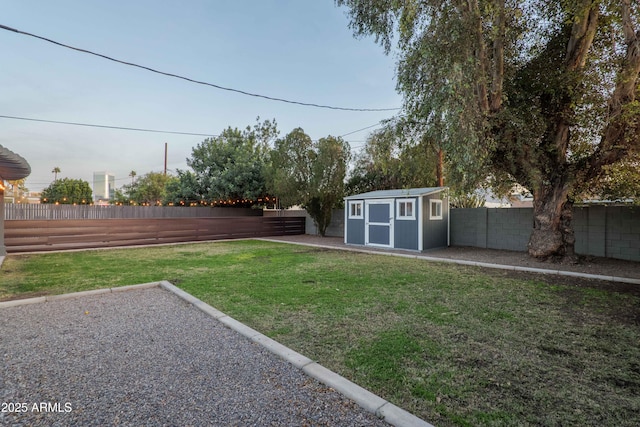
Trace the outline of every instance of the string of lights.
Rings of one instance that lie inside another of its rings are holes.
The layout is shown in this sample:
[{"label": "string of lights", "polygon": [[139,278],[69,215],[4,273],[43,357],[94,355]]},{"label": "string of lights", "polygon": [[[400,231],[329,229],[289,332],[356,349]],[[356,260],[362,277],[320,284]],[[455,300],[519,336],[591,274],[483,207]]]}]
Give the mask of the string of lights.
[{"label": "string of lights", "polygon": [[303,106],[327,109],[336,110],[358,112],[372,112],[395,111],[400,110],[400,108],[356,108],[342,107],[306,102],[292,100],[259,94],[237,89],[227,87],[216,84],[198,80],[167,72],[162,71],[146,66],[121,60],[102,54],[69,45],[41,36],[20,30],[0,24],[0,29],[31,37],[54,44],[58,46],[95,56],[117,63],[141,69],[165,76],[183,80],[193,83],[207,86],[226,91],[237,93],[243,95],[274,101]]}]

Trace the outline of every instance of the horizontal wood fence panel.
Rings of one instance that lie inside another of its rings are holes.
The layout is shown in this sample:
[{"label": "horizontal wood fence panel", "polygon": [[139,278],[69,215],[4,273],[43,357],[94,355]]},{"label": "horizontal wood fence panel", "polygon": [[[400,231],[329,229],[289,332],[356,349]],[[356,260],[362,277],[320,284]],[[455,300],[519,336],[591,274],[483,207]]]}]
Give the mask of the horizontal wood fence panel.
[{"label": "horizontal wood fence panel", "polygon": [[45,220],[21,220],[5,221],[5,243],[7,252],[41,251],[92,248],[173,243],[212,240],[305,234],[305,218],[297,217],[217,217],[215,218],[159,218],[145,219]]},{"label": "horizontal wood fence panel", "polygon": [[263,211],[259,209],[226,207],[194,207],[172,206],[126,206],[74,205],[34,204],[18,204],[8,203],[4,205],[5,220],[40,220],[93,219],[156,218],[215,217],[261,216]]}]

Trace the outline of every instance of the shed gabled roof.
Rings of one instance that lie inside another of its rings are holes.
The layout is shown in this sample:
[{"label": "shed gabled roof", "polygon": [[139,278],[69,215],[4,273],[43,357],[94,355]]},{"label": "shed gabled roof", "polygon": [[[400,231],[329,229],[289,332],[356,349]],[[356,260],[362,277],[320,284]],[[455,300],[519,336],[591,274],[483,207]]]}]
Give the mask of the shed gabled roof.
[{"label": "shed gabled roof", "polygon": [[18,180],[27,177],[31,172],[31,167],[25,159],[0,145],[0,179],[9,180]]},{"label": "shed gabled roof", "polygon": [[448,187],[426,187],[424,188],[396,189],[392,190],[379,190],[345,197],[345,200],[358,199],[379,199],[403,197],[412,197],[428,195],[445,190]]}]

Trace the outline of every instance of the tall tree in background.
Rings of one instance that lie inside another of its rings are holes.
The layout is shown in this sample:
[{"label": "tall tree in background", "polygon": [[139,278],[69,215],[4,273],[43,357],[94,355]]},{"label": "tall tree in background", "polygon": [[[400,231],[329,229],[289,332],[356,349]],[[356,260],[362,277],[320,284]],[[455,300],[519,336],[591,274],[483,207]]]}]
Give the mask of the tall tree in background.
[{"label": "tall tree in background", "polygon": [[12,189],[13,203],[24,203],[28,201],[26,197],[23,196],[29,191],[25,184],[26,182],[26,178],[16,180],[8,180],[8,183],[11,185]]},{"label": "tall tree in background", "polygon": [[344,183],[347,167],[350,157],[350,148],[347,142],[340,138],[329,136],[314,143],[311,139],[301,128],[297,128],[283,138],[276,141],[270,156],[268,178],[268,185],[269,191],[280,199],[282,207],[287,207],[297,204],[302,205],[307,211],[318,228],[318,233],[322,236],[326,235],[326,230],[331,220],[332,210],[341,204],[344,193]]},{"label": "tall tree in background", "polygon": [[370,191],[401,188],[430,187],[441,185],[442,173],[442,167],[439,167],[438,147],[428,143],[426,139],[421,139],[416,142],[408,143],[407,134],[398,128],[396,123],[388,123],[385,127],[370,134],[362,152],[357,156],[354,167],[347,182],[347,193],[356,194]]},{"label": "tall tree in background", "polygon": [[57,166],[52,169],[52,173],[54,174],[54,181],[57,180],[57,176],[61,171],[61,169]]},{"label": "tall tree in background", "polygon": [[117,191],[113,202],[116,203],[142,205],[162,205],[165,201],[167,193],[167,188],[171,182],[177,180],[175,177],[158,172],[150,172],[136,179],[135,183],[124,185],[121,190]]},{"label": "tall tree in background", "polygon": [[350,159],[350,145],[340,137],[329,136],[318,140],[313,153],[311,167],[312,173],[308,191],[310,197],[304,205],[317,226],[319,234],[324,237],[327,229],[331,222],[333,208],[337,207],[343,202],[344,192],[344,185],[347,167]]},{"label": "tall tree in background", "polygon": [[199,203],[203,200],[197,177],[193,172],[176,169],[177,177],[168,181],[166,187],[166,192],[164,201],[166,205],[170,203],[178,206],[189,206],[193,203]]},{"label": "tall tree in background", "polygon": [[41,203],[58,204],[92,204],[92,191],[88,182],[80,179],[63,178],[56,180],[41,192]]},{"label": "tall tree in background", "polygon": [[310,196],[309,189],[312,173],[312,161],[315,156],[314,149],[314,143],[302,128],[296,128],[284,137],[276,140],[274,146],[269,155],[269,164],[266,169],[267,187],[269,192],[278,198],[281,208],[287,208],[297,204],[303,204]]},{"label": "tall tree in background", "polygon": [[640,104],[638,100],[640,65],[640,2],[627,0],[405,0],[337,0],[336,4],[348,6],[352,29],[358,35],[374,35],[388,53],[391,49],[393,37],[398,36],[398,87],[404,96],[405,116],[419,125],[439,135],[451,162],[469,182],[478,182],[490,173],[500,181],[510,179],[528,188],[534,196],[533,230],[529,242],[529,254],[540,258],[573,256],[574,236],[571,224],[573,198],[594,183],[610,165],[623,161],[640,148]]},{"label": "tall tree in background", "polygon": [[207,139],[193,148],[191,157],[187,159],[188,166],[192,169],[199,187],[194,192],[202,199],[210,201],[219,199],[226,200],[256,200],[266,194],[264,171],[266,158],[269,148],[269,144],[278,134],[276,121],[267,121],[260,123],[258,118],[256,125],[242,130],[230,128],[225,129],[219,136]]}]

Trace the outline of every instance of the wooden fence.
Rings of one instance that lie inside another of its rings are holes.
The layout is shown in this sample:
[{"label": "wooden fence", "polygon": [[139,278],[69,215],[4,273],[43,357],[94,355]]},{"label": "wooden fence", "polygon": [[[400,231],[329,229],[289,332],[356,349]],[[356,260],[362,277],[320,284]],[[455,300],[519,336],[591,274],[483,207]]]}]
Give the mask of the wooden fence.
[{"label": "wooden fence", "polygon": [[221,207],[146,206],[126,206],[76,205],[32,204],[15,204],[9,203],[4,206],[5,220],[51,220],[74,219],[104,219],[127,218],[178,218],[248,216],[261,216],[263,211],[249,208]]},{"label": "wooden fence", "polygon": [[305,217],[219,217],[219,218],[141,219],[29,220],[14,220],[5,222],[5,242],[7,253],[23,252],[94,248],[186,242],[305,234]]}]

